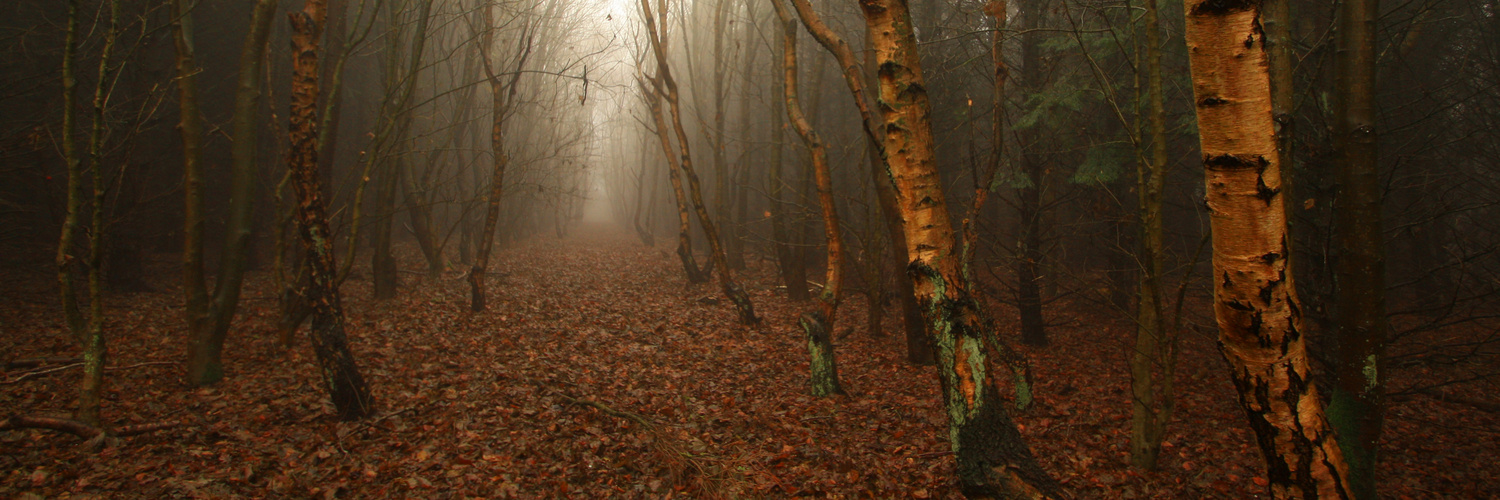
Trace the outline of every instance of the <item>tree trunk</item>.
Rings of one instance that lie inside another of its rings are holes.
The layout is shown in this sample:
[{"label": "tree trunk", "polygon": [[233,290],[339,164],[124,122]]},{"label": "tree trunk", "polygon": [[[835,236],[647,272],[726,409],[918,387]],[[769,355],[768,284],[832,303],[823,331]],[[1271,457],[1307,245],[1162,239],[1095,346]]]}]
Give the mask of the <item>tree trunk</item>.
[{"label": "tree trunk", "polygon": [[632,220],[633,227],[642,244],[648,247],[654,247],[654,234],[648,221],[644,226],[642,222],[642,215],[645,210],[655,199],[655,191],[657,186],[653,179],[651,183],[652,190],[648,198],[645,189],[647,182],[647,167],[648,161],[647,150],[642,144],[639,165],[639,172],[636,176],[636,184],[635,207]]},{"label": "tree trunk", "polygon": [[[409,218],[412,224],[412,231],[428,264],[428,277],[437,278],[447,267],[440,244],[432,228],[431,204],[424,193],[423,183],[420,184],[413,179],[414,175],[407,175],[407,168],[399,168],[398,175],[404,180],[403,185],[404,198]],[[405,154],[395,161],[405,164]]]},{"label": "tree trunk", "polygon": [[1376,74],[1375,37],[1379,12],[1377,0],[1346,0],[1339,4],[1337,31],[1336,112],[1333,141],[1339,154],[1338,191],[1334,208],[1335,246],[1340,250],[1335,266],[1337,328],[1333,333],[1333,386],[1328,414],[1349,467],[1349,489],[1358,500],[1378,499],[1375,481],[1378,445],[1382,429],[1385,391],[1382,365],[1387,333],[1385,297],[1385,262],[1381,212],[1383,188],[1378,170],[1375,96]]},{"label": "tree trunk", "polygon": [[398,265],[392,253],[394,217],[396,213],[395,202],[399,173],[393,159],[385,159],[380,169],[376,188],[374,233],[372,237],[372,252],[371,259],[372,279],[375,299],[382,300],[394,298],[399,284],[399,274]]},{"label": "tree trunk", "polygon": [[[642,83],[642,90],[653,118],[659,140],[668,164],[669,177],[673,190],[679,222],[677,254],[683,266],[688,283],[705,283],[710,277],[707,267],[699,268],[692,250],[691,231],[691,216],[689,212],[689,202],[685,193],[677,164],[678,160],[671,149],[670,136],[666,135],[669,129],[661,108],[661,96],[656,83],[652,83],[649,89]],[[654,82],[660,77],[650,79]]]},{"label": "tree trunk", "polygon": [[895,293],[901,314],[908,363],[921,366],[931,366],[937,364],[936,355],[916,296],[913,278],[907,273],[906,238],[894,188],[890,184],[883,160],[871,160],[871,167],[880,171],[875,181],[878,201],[893,243],[893,250],[890,255],[896,288]]},{"label": "tree trunk", "polygon": [[76,62],[78,43],[78,16],[79,0],[69,0],[67,6],[67,20],[64,53],[62,64],[63,108],[61,140],[61,147],[67,174],[65,212],[54,262],[56,269],[64,318],[71,334],[81,342],[85,339],[86,325],[78,305],[74,281],[74,259],[72,255],[82,201],[82,176],[81,163],[76,150],[76,98],[77,76]]},{"label": "tree trunk", "polygon": [[293,187],[299,199],[297,217],[309,271],[309,280],[305,295],[312,309],[312,337],[322,377],[341,420],[354,420],[372,414],[374,401],[349,349],[344,329],[344,317],[336,278],[336,270],[317,158],[319,40],[326,15],[325,0],[308,0],[302,12],[294,12],[289,16],[293,34],[293,79],[290,116],[290,144],[287,162],[293,178]]},{"label": "tree trunk", "polygon": [[[1292,147],[1294,140],[1294,111],[1295,101],[1294,76],[1295,54],[1289,28],[1291,19],[1290,0],[1264,0],[1261,21],[1265,32],[1272,105],[1278,153],[1283,162],[1282,185],[1283,193],[1292,193],[1292,181],[1295,173]],[[1290,215],[1292,209],[1289,205],[1286,212]],[[1290,198],[1283,196],[1284,201]]]},{"label": "tree trunk", "polygon": [[[329,20],[327,30],[327,46],[339,51],[334,64],[324,66],[324,73],[321,77],[327,90],[321,97],[323,101],[318,141],[320,169],[324,182],[331,187],[334,186],[334,171],[338,148],[338,131],[341,121],[343,94],[342,89],[344,67],[352,49],[346,33],[348,21],[348,0],[328,0]],[[350,247],[356,246],[355,240],[350,239]],[[358,224],[357,220],[352,222],[351,227]]]},{"label": "tree trunk", "polygon": [[[258,142],[261,66],[267,46],[276,0],[258,0],[253,7],[248,31],[242,44],[231,125],[233,141],[230,152],[231,181],[229,211],[220,266],[212,296],[208,295],[202,269],[201,170],[199,149],[202,131],[201,117],[197,110],[195,75],[198,70],[194,62],[191,19],[179,0],[174,0],[175,15],[181,19],[174,33],[178,48],[178,68],[183,120],[181,124],[184,146],[185,189],[187,201],[184,261],[191,342],[187,360],[188,384],[195,386],[212,385],[223,378],[222,349],[237,308],[244,274],[248,266],[248,252],[253,224]],[[197,182],[197,192],[186,187]]]},{"label": "tree trunk", "polygon": [[[897,291],[906,338],[908,359],[911,364],[930,365],[936,362],[914,293],[911,277],[906,274],[906,237],[902,229],[903,223],[887,168],[882,129],[870,105],[874,98],[865,87],[865,76],[860,70],[859,63],[850,47],[824,23],[806,0],[793,0],[793,5],[804,26],[838,61],[846,84],[860,114],[863,128],[870,143],[870,165],[873,182],[876,187],[877,197],[893,247],[892,264],[896,271]],[[869,66],[874,67],[874,51],[868,51]]]},{"label": "tree trunk", "polygon": [[807,283],[806,268],[800,253],[792,246],[791,233],[788,223],[789,215],[785,203],[786,184],[783,166],[783,147],[784,131],[779,112],[771,125],[776,129],[773,135],[774,151],[769,177],[772,237],[779,270],[790,301],[802,302],[810,299]]},{"label": "tree trunk", "polygon": [[441,247],[432,228],[431,206],[425,193],[426,179],[419,183],[410,174],[407,165],[411,142],[406,138],[413,115],[410,103],[410,99],[421,73],[425,46],[428,36],[428,28],[435,0],[424,0],[421,5],[415,29],[409,43],[408,68],[401,76],[404,88],[399,91],[401,96],[393,110],[399,117],[394,119],[401,123],[397,139],[406,151],[400,151],[396,158],[398,182],[402,184],[404,196],[414,235],[427,262],[429,277],[435,278],[448,268]]},{"label": "tree trunk", "polygon": [[1137,194],[1140,221],[1138,262],[1140,267],[1137,288],[1135,343],[1130,358],[1132,402],[1131,464],[1146,471],[1155,469],[1164,436],[1174,408],[1174,380],[1177,346],[1177,331],[1168,331],[1163,312],[1161,274],[1163,265],[1162,206],[1168,157],[1163,90],[1158,9],[1155,0],[1147,0],[1142,22],[1146,31],[1145,68],[1147,75],[1147,97],[1146,112],[1150,130],[1148,138],[1149,157],[1138,158]]},{"label": "tree trunk", "polygon": [[951,223],[934,156],[929,105],[907,4],[900,0],[860,0],[879,68],[881,129],[885,130],[882,145],[903,217],[910,271],[927,326],[937,350],[938,369],[950,425],[948,438],[956,456],[958,479],[963,492],[970,497],[1051,498],[1058,496],[1060,487],[1036,462],[1000,400],[984,345],[982,312],[962,279],[956,238]]},{"label": "tree trunk", "polygon": [[484,225],[479,237],[479,247],[468,279],[471,289],[471,311],[482,312],[487,308],[486,299],[485,278],[492,249],[503,195],[504,174],[509,159],[504,150],[503,124],[506,110],[504,89],[498,84],[491,82],[491,88],[494,101],[491,135],[491,144],[493,155],[492,171]]},{"label": "tree trunk", "polygon": [[[749,296],[735,281],[727,260],[719,235],[704,202],[700,182],[692,164],[688,138],[682,123],[677,86],[671,74],[662,40],[656,29],[656,22],[653,18],[648,0],[641,0],[648,33],[658,65],[658,78],[665,90],[664,95],[671,111],[672,127],[675,132],[680,152],[680,167],[689,184],[691,199],[710,247],[713,266],[719,277],[720,288],[728,300],[735,306],[742,324],[751,325],[760,323]],[[665,16],[665,1],[661,1],[661,14]]]},{"label": "tree trunk", "polygon": [[196,77],[199,71],[195,61],[192,16],[187,0],[171,0],[169,4],[175,53],[175,64],[180,120],[177,126],[182,144],[184,207],[183,253],[182,257],[185,300],[185,309],[190,335],[197,337],[208,314],[208,295],[204,280],[203,247],[204,220],[202,200],[204,191],[202,159],[203,128],[201,112],[198,105]]},{"label": "tree trunk", "polygon": [[991,140],[993,152],[983,174],[975,178],[973,202],[967,215],[962,222],[961,270],[965,281],[972,287],[976,284],[971,268],[978,241],[978,226],[984,204],[995,183],[1003,162],[1005,122],[1005,85],[1009,70],[1004,61],[1002,32],[1006,29],[1007,4],[1006,0],[991,0],[984,7],[984,11],[994,19],[994,30],[991,34],[991,50],[993,70],[991,124],[992,128]]},{"label": "tree trunk", "polygon": [[[79,402],[75,415],[76,420],[97,427],[101,424],[100,407],[104,389],[104,371],[108,355],[103,328],[104,311],[103,298],[103,278],[107,230],[105,217],[106,187],[103,159],[107,109],[115,71],[113,57],[120,30],[119,24],[120,8],[118,0],[109,0],[106,5],[109,10],[108,26],[104,35],[92,105],[92,120],[87,153],[88,169],[91,174],[92,196],[89,255],[87,260],[89,312],[81,337],[83,365]],[[69,192],[69,206],[81,206],[81,180],[76,183],[78,189]],[[70,32],[77,28],[72,24]],[[70,185],[76,184],[70,178]],[[63,293],[71,293],[67,288]]]},{"label": "tree trunk", "polygon": [[[1021,156],[1022,170],[1029,185],[1020,187],[1018,209],[1019,233],[1016,266],[1016,298],[1021,324],[1021,335],[1023,343],[1034,346],[1048,345],[1042,308],[1042,288],[1040,267],[1043,257],[1041,232],[1041,195],[1046,183],[1043,161],[1036,149],[1040,135],[1034,128],[1022,132],[1024,152]],[[1023,81],[1026,92],[1039,92],[1047,77],[1041,67],[1041,34],[1039,30],[1044,0],[1032,0],[1022,7],[1022,63],[1025,77]]]},{"label": "tree trunk", "polygon": [[[710,132],[709,142],[711,147],[715,182],[714,213],[722,225],[726,258],[731,269],[744,269],[743,257],[735,254],[733,249],[739,247],[735,240],[739,238],[731,212],[730,170],[726,155],[725,109],[727,97],[725,91],[725,78],[727,71],[727,64],[724,54],[724,40],[730,27],[725,20],[731,0],[717,0],[714,22],[713,69],[712,97],[714,109],[713,128]],[[747,50],[751,47],[747,46],[741,48]]]},{"label": "tree trunk", "polygon": [[[803,302],[809,299],[805,267],[796,250],[792,247],[785,198],[786,185],[783,164],[785,130],[784,123],[785,116],[784,111],[785,102],[783,98],[778,106],[773,100],[771,113],[772,151],[771,163],[769,171],[769,206],[771,217],[773,247],[776,255],[781,277],[786,289],[788,299],[795,302]],[[784,73],[775,76],[777,85],[786,86]]]},{"label": "tree trunk", "polygon": [[1287,268],[1288,246],[1284,205],[1281,201],[1281,160],[1276,149],[1264,36],[1261,31],[1259,2],[1229,3],[1206,0],[1186,2],[1186,38],[1191,66],[1205,174],[1207,205],[1212,225],[1214,302],[1221,344],[1243,407],[1268,465],[1268,491],[1273,498],[1349,498],[1346,466],[1312,380],[1300,325],[1301,308]]},{"label": "tree trunk", "polygon": [[837,309],[842,297],[843,244],[829,170],[825,145],[801,109],[798,96],[798,75],[796,45],[797,24],[779,0],[772,1],[783,28],[782,56],[784,72],[784,99],[788,119],[811,152],[817,192],[823,217],[827,244],[827,262],[824,286],[814,307],[800,316],[799,323],[805,332],[810,358],[810,386],[812,395],[820,397],[844,393],[839,381],[833,343],[831,336],[835,326]]},{"label": "tree trunk", "polygon": [[[995,26],[991,39],[991,48],[994,70],[992,113],[992,141],[994,150],[983,174],[975,177],[974,195],[967,216],[962,220],[959,264],[960,274],[967,288],[972,290],[978,287],[977,279],[972,272],[972,262],[978,242],[978,222],[989,194],[994,186],[1001,169],[1004,149],[1005,91],[1009,69],[1003,58],[1003,32],[1007,23],[1006,15],[1007,3],[1003,0],[992,0],[983,9],[994,18]],[[1012,373],[1017,395],[1017,408],[1026,409],[1033,400],[1033,385],[1028,360],[1021,354],[1002,341],[994,331],[984,331],[986,339]]]},{"label": "tree trunk", "polygon": [[493,159],[485,222],[479,238],[479,248],[468,278],[471,289],[471,311],[480,312],[486,309],[485,276],[493,246],[502,200],[505,170],[510,158],[505,151],[504,136],[505,119],[517,92],[517,85],[531,51],[534,32],[524,31],[517,41],[519,53],[514,71],[509,76],[509,80],[503,82],[493,66],[491,55],[494,33],[494,4],[487,4],[485,11],[485,30],[480,39],[481,58],[491,90],[492,101],[491,144]]},{"label": "tree trunk", "polygon": [[728,257],[731,268],[738,270],[746,270],[746,262],[744,257],[745,233],[749,232],[748,225],[748,210],[749,184],[751,168],[748,160],[751,154],[751,101],[748,94],[755,84],[754,77],[759,51],[755,50],[757,38],[759,34],[754,25],[758,14],[755,6],[760,4],[752,0],[745,2],[745,38],[740,47],[744,54],[744,61],[742,65],[742,89],[739,110],[739,125],[736,130],[741,136],[741,145],[736,171],[739,175],[738,182],[732,183],[731,208],[737,214],[725,217],[729,222],[731,234],[727,249]]}]

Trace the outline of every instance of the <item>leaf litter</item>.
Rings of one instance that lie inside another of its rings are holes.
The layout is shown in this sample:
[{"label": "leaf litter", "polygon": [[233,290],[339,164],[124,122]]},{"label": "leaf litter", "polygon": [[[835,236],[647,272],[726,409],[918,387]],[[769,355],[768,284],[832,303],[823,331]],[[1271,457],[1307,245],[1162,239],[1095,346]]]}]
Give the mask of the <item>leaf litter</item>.
[{"label": "leaf litter", "polygon": [[[340,423],[325,398],[306,339],[288,351],[275,344],[276,301],[267,273],[253,273],[225,352],[226,380],[208,389],[185,388],[180,364],[152,365],[110,373],[104,416],[116,427],[179,419],[185,426],[129,437],[95,452],[70,435],[34,429],[0,432],[0,496],[20,498],[146,497],[447,498],[958,498],[934,369],[906,364],[896,314],[888,314],[885,338],[863,334],[864,300],[846,300],[837,332],[840,375],[850,395],[819,399],[806,394],[806,347],[794,322],[800,308],[777,293],[774,262],[754,259],[741,277],[767,323],[759,327],[740,327],[713,285],[685,285],[676,257],[612,231],[565,239],[535,238],[502,250],[492,267],[509,274],[493,281],[490,311],[469,313],[466,283],[452,272],[431,280],[409,273],[398,299],[373,301],[368,281],[356,276],[343,287],[350,343],[381,408],[375,418]],[[1128,468],[1129,400],[1124,354],[1130,331],[1084,304],[1059,299],[1048,312],[1075,320],[1051,330],[1052,348],[1027,350],[1037,381],[1037,406],[1015,416],[1022,432],[1046,468],[1079,498],[1253,498],[1265,492],[1261,463],[1210,334],[1186,335],[1178,375],[1178,407],[1156,472]],[[1392,402],[1382,457],[1382,487],[1394,498],[1476,498],[1500,495],[1492,463],[1497,447],[1497,415],[1424,397]],[[110,296],[107,326],[113,366],[181,360],[187,346],[171,256],[162,256],[157,291]],[[76,356],[78,349],[65,333],[43,275],[35,285],[0,292],[0,345],[10,359]],[[74,401],[76,370],[0,386],[0,404],[9,414],[68,414]],[[995,305],[1002,336],[1015,337],[1014,311]],[[422,262],[412,249],[403,247],[404,263]]]}]

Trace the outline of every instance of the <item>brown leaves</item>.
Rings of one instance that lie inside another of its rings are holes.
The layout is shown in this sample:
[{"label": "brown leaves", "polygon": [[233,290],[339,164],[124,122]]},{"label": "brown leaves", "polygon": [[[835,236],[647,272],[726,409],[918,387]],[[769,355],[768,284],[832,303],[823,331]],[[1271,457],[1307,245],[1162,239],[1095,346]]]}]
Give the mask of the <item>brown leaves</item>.
[{"label": "brown leaves", "polygon": [[[379,498],[389,497],[606,498],[955,498],[952,458],[932,368],[908,366],[898,338],[869,339],[860,328],[836,345],[847,395],[815,400],[807,395],[807,352],[792,322],[800,310],[774,294],[773,269],[751,267],[744,284],[768,319],[764,331],[736,326],[732,309],[698,304],[713,288],[683,284],[676,262],[621,236],[564,241],[547,238],[497,252],[492,266],[513,273],[492,283],[490,311],[468,314],[464,282],[413,280],[394,301],[373,302],[367,281],[346,283],[350,340],[384,406],[381,415],[355,423],[337,422],[318,381],[306,342],[287,353],[274,345],[274,295],[266,276],[251,274],[244,315],[225,349],[229,378],[209,391],[186,390],[164,367],[111,372],[105,418],[117,426],[181,419],[187,426],[129,438],[97,455],[75,448],[76,438],[33,429],[0,434],[0,496],[44,495]],[[1129,409],[1122,343],[1128,335],[1107,318],[1076,314],[1090,308],[1060,300],[1055,307],[1088,328],[1055,328],[1053,348],[1028,352],[1037,376],[1038,408],[1015,417],[1042,462],[1080,498],[1247,498],[1263,491],[1264,472],[1211,339],[1202,335],[1184,341],[1178,407],[1158,473],[1133,472],[1126,467]],[[1431,421],[1467,428],[1494,428],[1496,417],[1424,397],[1399,403],[1391,412],[1387,474],[1395,491],[1439,490],[1483,498],[1493,473],[1472,457],[1494,452],[1493,439],[1458,440]],[[179,295],[142,294],[111,299],[110,323],[118,364],[181,357]],[[0,339],[0,350],[21,357],[69,356],[77,351],[54,316],[32,301],[0,301],[7,329],[47,332],[37,337]],[[3,387],[0,406],[32,413],[69,410],[76,378],[54,374]],[[850,301],[840,315],[847,325],[863,322],[863,301]],[[1004,333],[1013,312],[996,307]],[[614,415],[582,399],[646,421]],[[412,248],[405,262],[422,262]]]}]

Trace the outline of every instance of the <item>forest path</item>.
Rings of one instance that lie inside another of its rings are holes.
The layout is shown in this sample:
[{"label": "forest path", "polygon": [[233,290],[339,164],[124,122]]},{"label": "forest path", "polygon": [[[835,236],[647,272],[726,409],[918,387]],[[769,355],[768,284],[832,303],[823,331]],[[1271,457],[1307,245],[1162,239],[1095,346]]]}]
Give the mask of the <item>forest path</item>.
[{"label": "forest path", "polygon": [[[184,389],[179,367],[158,365],[110,372],[104,415],[116,426],[179,419],[184,427],[129,438],[103,453],[88,452],[73,436],[36,430],[0,434],[0,497],[101,495],[110,497],[581,498],[958,498],[933,369],[906,365],[899,338],[864,335],[863,299],[848,299],[836,329],[838,364],[847,396],[808,397],[806,346],[793,321],[803,306],[780,297],[770,262],[755,258],[740,278],[767,323],[755,329],[737,325],[732,308],[711,284],[687,285],[670,247],[647,248],[623,231],[588,225],[567,238],[537,237],[497,250],[490,311],[469,313],[466,282],[455,273],[427,280],[414,247],[397,252],[408,271],[398,299],[374,302],[364,267],[343,286],[351,345],[378,401],[378,415],[361,422],[337,422],[317,377],[313,355],[305,339],[289,351],[275,344],[276,297],[267,272],[251,274],[244,309],[225,351],[228,379],[212,389]],[[1185,336],[1178,376],[1179,405],[1159,472],[1144,475],[1125,466],[1130,423],[1124,355],[1130,331],[1090,304],[1058,302],[1053,307],[1052,347],[1027,351],[1037,380],[1038,406],[1015,417],[1041,462],[1079,498],[1251,498],[1258,494],[1260,464],[1209,331]],[[1496,417],[1439,409],[1433,401],[1417,398],[1393,409],[1387,435],[1419,454],[1391,454],[1391,482],[1412,488],[1463,490],[1481,498],[1495,484],[1483,461],[1463,462],[1493,447],[1493,441],[1424,431],[1436,410],[1461,425],[1493,429]],[[174,259],[162,256],[152,292],[111,296],[108,324],[112,366],[181,359],[184,344]],[[0,290],[0,351],[12,358],[77,355],[42,284],[32,289]],[[62,372],[0,387],[0,408],[21,413],[68,412],[76,396],[76,373]],[[991,306],[1003,336],[1014,337],[1013,308]],[[651,423],[651,432],[625,412]]]},{"label": "forest path", "polygon": [[[590,225],[565,238],[535,237],[496,251],[490,311],[469,313],[467,284],[454,273],[427,280],[413,247],[397,249],[406,270],[398,298],[375,302],[363,263],[343,288],[350,343],[377,400],[378,415],[363,422],[337,423],[320,384],[304,332],[290,352],[274,344],[275,293],[266,273],[251,274],[246,302],[225,353],[228,378],[213,389],[185,390],[172,366],[113,372],[104,416],[119,425],[177,419],[188,427],[130,438],[122,452],[93,456],[70,445],[77,438],[40,431],[12,435],[26,444],[0,449],[0,497],[35,492],[51,497],[65,492],[165,496],[522,497],[778,497],[825,492],[843,496],[933,496],[951,490],[943,417],[930,368],[907,366],[897,337],[865,338],[862,327],[840,341],[840,367],[849,395],[819,400],[806,395],[806,346],[792,323],[801,307],[776,296],[773,270],[757,260],[741,279],[767,324],[756,328],[741,327],[714,284],[686,285],[674,255],[615,230]],[[159,274],[158,291],[112,299],[108,326],[114,365],[180,357],[181,300],[170,272]],[[76,353],[43,295],[7,314],[14,326],[50,332],[38,338],[9,337],[3,346],[17,358]],[[0,405],[24,412],[66,411],[74,395],[73,378],[57,376],[6,391]],[[651,421],[656,432],[574,400],[588,400]],[[859,306],[850,304],[840,333],[864,318]]]}]

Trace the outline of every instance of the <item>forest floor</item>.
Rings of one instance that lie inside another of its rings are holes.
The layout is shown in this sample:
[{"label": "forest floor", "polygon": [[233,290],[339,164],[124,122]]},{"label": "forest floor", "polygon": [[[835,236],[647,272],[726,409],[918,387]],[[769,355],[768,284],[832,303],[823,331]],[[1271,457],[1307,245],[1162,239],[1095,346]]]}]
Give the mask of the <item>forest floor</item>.
[{"label": "forest floor", "polygon": [[[113,367],[169,362],[111,371],[104,417],[117,426],[176,420],[185,426],[120,439],[96,453],[75,436],[40,430],[0,431],[0,498],[318,497],[715,498],[958,498],[935,373],[905,363],[900,336],[871,337],[863,332],[863,299],[851,298],[841,312],[837,360],[847,396],[808,397],[806,347],[793,322],[801,307],[779,296],[770,262],[752,262],[743,279],[766,326],[740,327],[713,285],[685,285],[675,256],[606,229],[564,238],[537,238],[500,250],[490,312],[468,313],[467,284],[455,273],[432,279],[406,272],[400,299],[374,302],[366,276],[354,276],[344,287],[350,340],[378,402],[379,415],[361,422],[338,422],[316,377],[314,357],[304,337],[289,351],[275,341],[276,300],[267,274],[252,273],[239,319],[226,350],[227,380],[210,389],[183,386],[184,326],[173,258],[160,257],[154,292],[111,295],[106,324]],[[1027,350],[1038,382],[1036,406],[1014,417],[1042,463],[1078,498],[1254,498],[1264,491],[1262,465],[1209,329],[1192,330],[1184,339],[1177,381],[1179,400],[1158,472],[1142,473],[1128,468],[1129,404],[1125,354],[1130,332],[1098,307],[1063,300],[1052,303],[1051,347]],[[1392,401],[1380,465],[1382,489],[1389,498],[1500,498],[1500,415],[1422,395]],[[64,332],[46,273],[0,277],[0,360],[77,355],[78,347]],[[77,368],[17,380],[31,368],[7,372],[0,390],[0,413],[69,413],[76,395]],[[1003,336],[1015,337],[1014,312],[995,309]]]}]

